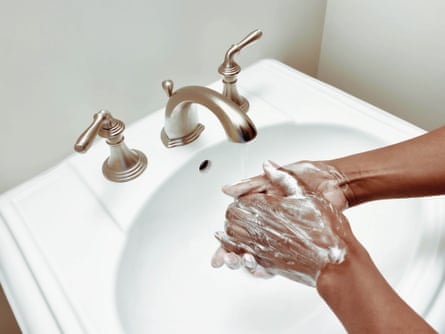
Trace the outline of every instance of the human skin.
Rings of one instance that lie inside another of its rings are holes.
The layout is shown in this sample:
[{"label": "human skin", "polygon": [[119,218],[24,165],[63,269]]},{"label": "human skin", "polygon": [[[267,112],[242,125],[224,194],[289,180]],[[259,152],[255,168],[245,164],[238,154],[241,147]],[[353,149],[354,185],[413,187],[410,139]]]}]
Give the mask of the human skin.
[{"label": "human skin", "polygon": [[347,245],[347,254],[344,262],[337,264],[328,264],[321,272],[317,281],[316,289],[320,295],[342,323],[348,333],[371,333],[375,334],[398,333],[436,333],[434,329],[421,317],[408,306],[396,293],[383,277],[365,249],[349,230],[344,239]]},{"label": "human skin", "polygon": [[301,283],[314,287],[321,270],[328,263],[341,263],[345,257],[346,248],[342,239],[344,227],[348,223],[344,215],[333,207],[331,203],[321,196],[314,194],[301,194],[283,197],[284,196],[259,193],[253,193],[239,198],[230,205],[226,211],[225,232],[219,232],[215,235],[225,250],[233,252],[242,256],[246,253],[254,256],[255,261],[273,275],[280,275]]},{"label": "human skin", "polygon": [[[222,249],[238,256],[253,255],[257,262],[266,273],[281,275],[298,282],[316,287],[318,292],[335,314],[349,333],[436,333],[433,329],[398,296],[380,273],[367,252],[355,237],[346,218],[326,200],[314,194],[301,197],[280,195],[280,187],[273,187],[274,194],[254,193],[242,196],[227,209],[226,218],[225,234],[218,236]],[[306,247],[300,253],[294,245],[315,243],[323,248],[325,243],[328,248],[333,244],[316,241],[325,239],[322,234],[327,232],[331,241],[333,234],[342,241],[336,243],[346,250],[346,254],[342,260],[333,262],[316,260],[312,246]],[[313,236],[307,238],[301,233],[288,233],[292,225],[304,224],[307,231],[312,231],[311,226],[319,226],[322,221],[330,227],[321,229]],[[297,257],[304,262],[294,261]],[[314,261],[309,261],[311,256],[314,256]],[[305,212],[302,216],[300,210]],[[239,265],[231,268],[237,269]]]},{"label": "human skin", "polygon": [[[279,168],[293,176],[310,191],[320,193],[340,210],[366,202],[381,199],[426,196],[445,194],[445,150],[441,147],[445,139],[445,126],[426,134],[400,143],[378,149],[327,161],[311,162],[299,162]],[[365,250],[351,233],[346,242],[348,246],[346,260],[339,264],[329,264],[321,271],[316,284],[317,291],[337,316],[350,333],[434,333],[433,329],[402,300],[389,285],[378,270]],[[259,175],[231,186],[224,187],[223,191],[234,198],[253,192],[258,192],[279,194],[281,190],[265,175]],[[302,168],[301,164],[314,165],[314,169]],[[336,173],[327,172],[330,166]]]},{"label": "human skin", "polygon": [[[445,126],[424,135],[396,144],[378,149],[324,162],[340,171],[344,178],[338,186],[344,190],[344,194],[350,207],[366,202],[380,199],[428,196],[445,194],[445,150],[442,145],[445,141]],[[350,242],[348,246],[348,255],[345,262],[336,266],[328,265],[322,272],[317,282],[317,290],[349,332],[362,333],[432,333],[436,332],[398,296],[385,280],[363,248],[358,243]]]},{"label": "human skin", "polygon": [[[443,148],[445,141],[445,126],[425,134],[396,144],[336,159],[321,161],[302,161],[279,167],[293,176],[310,191],[320,193],[340,210],[366,202],[380,199],[428,196],[445,194],[445,148]],[[255,176],[232,185],[224,186],[223,190],[226,194],[235,198],[251,192],[275,193],[279,191],[264,174]],[[305,165],[312,165],[314,168],[305,168]],[[335,171],[329,171],[331,167]]]},{"label": "human skin", "polygon": [[350,208],[351,207],[366,202],[380,199],[428,196],[445,194],[445,151],[443,143],[445,143],[445,127],[441,127],[423,135],[406,141],[378,149],[324,162],[340,171],[344,177],[342,186]]}]

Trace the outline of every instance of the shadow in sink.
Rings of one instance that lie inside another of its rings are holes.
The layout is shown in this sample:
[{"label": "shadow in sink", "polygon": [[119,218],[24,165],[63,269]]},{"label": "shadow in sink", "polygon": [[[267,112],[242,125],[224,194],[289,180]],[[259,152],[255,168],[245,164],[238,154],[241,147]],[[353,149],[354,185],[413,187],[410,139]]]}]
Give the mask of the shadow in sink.
[{"label": "shadow in sink", "polygon": [[[387,144],[377,137],[342,126],[324,124],[298,125],[292,123],[260,129],[258,137],[253,143],[246,145],[224,142],[198,152],[151,197],[129,231],[127,243],[121,259],[116,282],[116,299],[117,309],[125,333],[228,333],[232,334],[316,332],[343,333],[343,329],[313,289],[279,277],[268,280],[256,279],[243,271],[232,271],[226,268],[214,269],[210,266],[210,259],[218,245],[213,232],[223,229],[225,210],[231,199],[221,193],[221,186],[261,172],[261,163],[267,159],[283,164],[305,159],[313,160],[328,159],[377,147]],[[347,211],[355,231],[392,285],[397,285],[417,254],[422,234],[419,227],[423,204],[420,200],[397,200],[372,203]]]}]

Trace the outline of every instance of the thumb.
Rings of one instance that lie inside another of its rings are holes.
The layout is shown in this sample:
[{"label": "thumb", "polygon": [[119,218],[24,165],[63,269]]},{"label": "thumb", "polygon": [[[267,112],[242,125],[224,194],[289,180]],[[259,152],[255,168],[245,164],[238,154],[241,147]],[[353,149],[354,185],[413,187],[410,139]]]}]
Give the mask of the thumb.
[{"label": "thumb", "polygon": [[237,198],[250,193],[258,193],[263,192],[267,190],[269,181],[264,175],[260,175],[250,178],[246,179],[230,185],[224,185],[222,188],[223,193],[234,198]]}]

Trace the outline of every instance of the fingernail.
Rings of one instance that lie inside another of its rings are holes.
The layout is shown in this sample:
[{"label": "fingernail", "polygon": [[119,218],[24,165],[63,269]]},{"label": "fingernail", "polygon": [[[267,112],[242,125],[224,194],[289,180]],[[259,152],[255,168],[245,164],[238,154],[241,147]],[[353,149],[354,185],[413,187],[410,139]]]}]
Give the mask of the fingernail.
[{"label": "fingernail", "polygon": [[228,253],[224,255],[224,263],[231,269],[239,269],[241,265],[241,261],[239,256],[234,253]]},{"label": "fingernail", "polygon": [[253,271],[253,276],[256,277],[266,279],[272,278],[274,275],[270,273],[263,267],[258,265],[254,272]]},{"label": "fingernail", "polygon": [[242,257],[242,263],[244,267],[250,270],[254,270],[257,266],[257,263],[253,255],[249,253],[245,253]]},{"label": "fingernail", "polygon": [[218,248],[211,260],[211,266],[214,268],[219,268],[223,266],[224,264],[224,256],[226,252],[221,248]]}]

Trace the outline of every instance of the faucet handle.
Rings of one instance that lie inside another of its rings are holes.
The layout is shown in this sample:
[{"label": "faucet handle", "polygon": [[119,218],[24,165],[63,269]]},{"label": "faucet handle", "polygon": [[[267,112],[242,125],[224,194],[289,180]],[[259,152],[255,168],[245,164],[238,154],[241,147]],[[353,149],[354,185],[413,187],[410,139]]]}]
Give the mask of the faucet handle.
[{"label": "faucet handle", "polygon": [[108,180],[116,182],[125,182],[133,179],[140,175],[145,169],[147,165],[147,158],[141,151],[130,149],[125,145],[123,133],[125,126],[123,122],[117,119],[113,118],[109,112],[104,109],[94,114],[93,121],[90,125],[79,137],[74,146],[75,151],[82,153],[88,151],[97,135],[105,138],[107,143],[110,147],[110,156],[103,162],[102,169],[104,175]]},{"label": "faucet handle", "polygon": [[253,43],[260,38],[262,34],[261,30],[255,30],[250,33],[238,43],[231,46],[228,50],[225,55],[224,61],[217,70],[223,77],[223,95],[232,101],[240,107],[242,111],[247,112],[249,108],[249,103],[245,97],[241,96],[238,92],[236,84],[237,80],[237,76],[240,72],[241,68],[234,60],[234,56],[240,51],[244,48]]},{"label": "faucet handle", "polygon": [[245,47],[249,45],[259,39],[262,35],[262,31],[258,29],[256,29],[250,33],[238,43],[236,44],[238,48],[239,51]]},{"label": "faucet handle", "polygon": [[172,80],[166,80],[162,81],[162,87],[166,93],[168,97],[170,97],[174,94],[173,93],[174,84]]},{"label": "faucet handle", "polygon": [[85,153],[91,146],[94,140],[98,134],[102,126],[103,121],[109,117],[110,117],[110,112],[102,110],[93,115],[93,121],[90,125],[79,137],[76,142],[74,146],[74,151],[81,153]]},{"label": "faucet handle", "polygon": [[238,74],[241,70],[240,66],[234,61],[234,56],[240,52],[244,48],[258,40],[263,34],[261,30],[257,29],[250,33],[239,42],[231,46],[227,51],[224,58],[224,62],[219,66],[218,72],[224,76],[232,76]]}]

